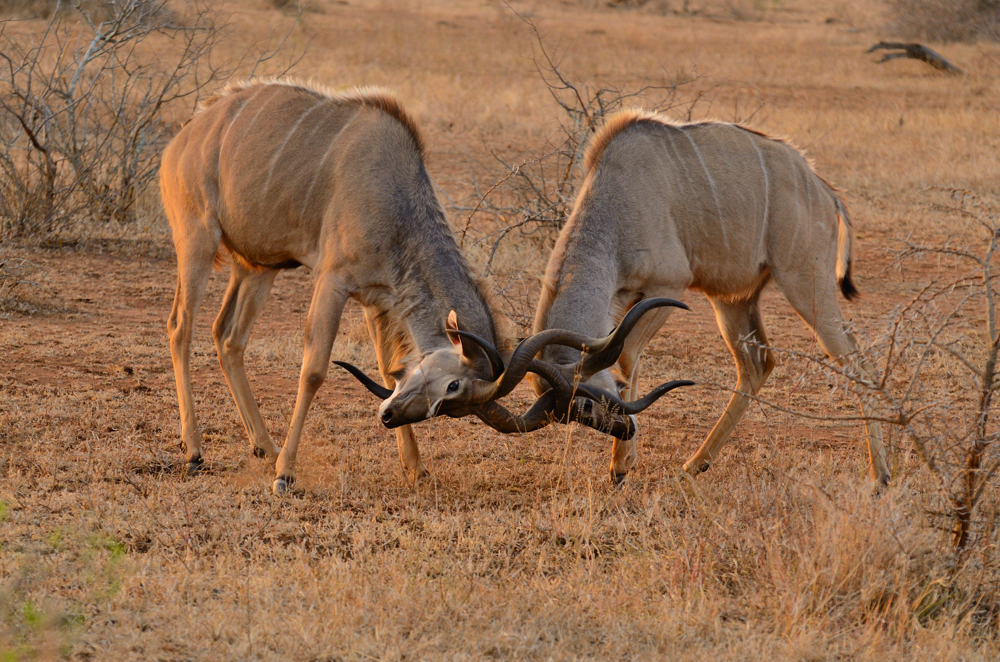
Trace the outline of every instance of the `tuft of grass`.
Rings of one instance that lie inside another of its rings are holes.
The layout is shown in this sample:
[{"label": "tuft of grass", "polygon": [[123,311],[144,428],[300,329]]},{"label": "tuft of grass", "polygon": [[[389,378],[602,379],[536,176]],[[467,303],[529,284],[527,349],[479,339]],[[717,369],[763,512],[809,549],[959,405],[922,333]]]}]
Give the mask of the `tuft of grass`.
[{"label": "tuft of grass", "polygon": [[21,605],[20,610],[20,614],[25,624],[33,628],[40,626],[42,622],[42,614],[37,605],[32,600],[25,600]]},{"label": "tuft of grass", "polygon": [[110,563],[118,563],[127,554],[127,548],[123,543],[106,534],[96,533],[90,536],[89,541],[89,545],[91,549],[100,550],[104,550],[110,553]]}]

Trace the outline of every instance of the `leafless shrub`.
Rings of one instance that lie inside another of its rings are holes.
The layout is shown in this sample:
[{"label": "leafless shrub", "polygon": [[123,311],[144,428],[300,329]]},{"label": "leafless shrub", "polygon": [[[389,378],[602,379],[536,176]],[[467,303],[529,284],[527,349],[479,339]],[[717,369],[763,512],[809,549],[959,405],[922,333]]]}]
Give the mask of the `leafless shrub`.
[{"label": "leafless shrub", "polygon": [[1000,0],[887,0],[891,29],[902,37],[943,41],[1000,40]]},{"label": "leafless shrub", "polygon": [[[949,532],[958,562],[967,559],[972,550],[994,550],[1000,536],[1000,505],[997,474],[1000,469],[1000,450],[995,443],[1000,436],[996,413],[1000,376],[1000,321],[997,308],[1000,237],[1000,214],[979,197],[965,190],[948,190],[949,202],[933,206],[954,221],[953,226],[981,233],[983,240],[978,246],[963,246],[955,242],[927,245],[907,239],[895,262],[901,270],[914,261],[936,260],[944,275],[923,285],[916,294],[889,316],[885,331],[856,361],[872,361],[877,367],[875,380],[862,379],[859,372],[810,355],[771,348],[822,370],[829,381],[871,403],[877,413],[871,419],[891,425],[904,439],[902,446],[916,458],[922,482],[929,488],[924,508],[928,517]],[[863,416],[833,416],[793,410],[767,401],[768,406],[811,418],[829,421],[865,420]]]},{"label": "leafless shrub", "polygon": [[[207,4],[192,0],[181,20],[170,11],[166,0],[111,0],[92,7],[76,2],[72,12],[61,11],[59,2],[41,35],[23,32],[15,20],[0,21],[0,186],[0,240],[48,235],[81,218],[93,222],[128,223],[135,219],[137,200],[155,179],[161,150],[174,131],[170,113],[188,112],[201,93],[238,71],[254,70],[242,59],[235,62],[213,62],[212,51],[229,33],[227,23]],[[257,65],[271,58],[285,44],[283,39],[276,48],[268,49],[256,60]]]},{"label": "leafless shrub", "polygon": [[[530,301],[531,286],[521,268],[498,274],[495,261],[502,242],[513,234],[540,252],[547,252],[570,214],[579,184],[583,178],[583,158],[588,141],[610,115],[627,107],[641,105],[650,110],[679,112],[680,116],[690,118],[695,106],[703,99],[705,91],[686,97],[681,92],[701,77],[696,73],[670,78],[631,91],[614,85],[596,85],[575,81],[562,71],[558,56],[545,43],[537,27],[529,18],[514,12],[532,31],[535,69],[559,110],[559,129],[535,153],[510,164],[491,150],[495,160],[505,172],[488,187],[474,180],[475,198],[451,205],[463,217],[460,238],[463,248],[484,251],[484,275],[492,278],[495,292],[509,318],[524,332],[530,328],[532,316]],[[482,168],[493,173],[495,166]]]}]

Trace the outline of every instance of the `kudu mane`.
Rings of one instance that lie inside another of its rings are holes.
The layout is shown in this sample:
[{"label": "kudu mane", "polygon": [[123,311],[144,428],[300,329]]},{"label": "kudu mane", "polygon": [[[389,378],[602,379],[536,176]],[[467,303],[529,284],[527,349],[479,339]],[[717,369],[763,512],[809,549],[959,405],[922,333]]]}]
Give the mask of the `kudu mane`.
[{"label": "kudu mane", "polygon": [[[815,174],[815,163],[789,139],[762,131],[744,124],[712,120],[682,123],[674,121],[664,113],[637,108],[630,108],[616,112],[599,128],[591,140],[584,154],[584,166],[587,173],[593,172],[607,147],[616,136],[623,131],[638,124],[645,123],[681,129],[700,126],[719,125],[731,126],[766,139],[782,143],[794,149],[807,163]],[[824,181],[834,191],[840,190],[825,180]]]}]

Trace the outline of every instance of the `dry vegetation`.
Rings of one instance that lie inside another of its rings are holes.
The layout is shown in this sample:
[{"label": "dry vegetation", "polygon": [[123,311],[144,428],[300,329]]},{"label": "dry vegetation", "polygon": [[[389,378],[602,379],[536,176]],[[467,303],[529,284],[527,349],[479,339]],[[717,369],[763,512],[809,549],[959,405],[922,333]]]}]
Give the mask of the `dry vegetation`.
[{"label": "dry vegetation", "polygon": [[[333,373],[309,415],[296,492],[283,499],[269,494],[270,468],[252,457],[217,361],[210,331],[226,280],[214,275],[195,334],[193,366],[209,471],[194,479],[183,478],[175,396],[165,329],[176,275],[168,235],[154,192],[139,190],[130,218],[64,224],[40,235],[0,240],[0,659],[312,660],[429,659],[993,660],[1000,656],[997,490],[982,492],[960,554],[951,546],[968,442],[993,439],[992,400],[980,428],[981,387],[955,353],[981,367],[994,347],[983,282],[966,290],[948,285],[980,270],[957,254],[926,253],[922,247],[961,247],[984,261],[997,239],[1000,47],[985,42],[950,45],[947,53],[968,75],[944,77],[916,61],[880,68],[862,51],[888,34],[881,2],[854,0],[747,4],[753,14],[726,13],[738,3],[686,3],[688,12],[606,7],[605,3],[516,2],[513,7],[537,26],[561,73],[592,96],[603,89],[646,90],[645,103],[670,105],[682,117],[746,120],[805,147],[821,173],[845,189],[859,233],[855,266],[863,299],[844,307],[876,357],[883,361],[894,336],[899,378],[885,382],[891,397],[916,373],[919,398],[938,407],[924,421],[946,463],[938,480],[905,428],[892,434],[893,485],[877,500],[866,488],[862,431],[845,377],[830,369],[788,305],[771,292],[762,301],[770,339],[784,354],[762,397],[781,408],[825,416],[813,421],[761,403],[747,415],[719,463],[694,482],[676,471],[721,413],[735,374],[707,302],[691,293],[692,313],[677,314],[648,350],[643,384],[690,376],[703,384],[667,398],[641,417],[640,464],[622,490],[605,485],[609,440],[584,430],[553,427],[525,437],[502,437],[473,421],[432,420],[417,428],[433,479],[413,489],[402,477],[392,437],[375,419],[376,402],[345,375]],[[233,62],[293,24],[287,47],[310,46],[296,73],[335,85],[380,84],[396,89],[426,134],[430,167],[459,233],[470,222],[465,248],[479,268],[489,265],[507,311],[529,310],[552,237],[551,225],[531,222],[508,233],[493,253],[497,233],[546,208],[526,204],[525,181],[559,182],[542,168],[570,163],[565,139],[579,129],[537,75],[538,43],[529,27],[502,4],[477,0],[314,0],[297,16],[267,0],[230,3],[232,31],[212,49],[216,63]],[[281,275],[248,349],[247,364],[264,415],[276,437],[282,436],[294,401],[310,275],[301,270]],[[359,312],[350,308],[333,352],[372,371],[375,361]],[[21,20],[4,25],[4,37],[26,45],[45,23]],[[929,185],[979,191],[979,207],[963,207]],[[950,322],[937,353],[919,344],[942,314]],[[175,62],[184,40],[162,39],[157,62]],[[191,108],[182,99],[161,118],[174,131]],[[512,176],[471,213],[491,184],[528,161],[537,167]],[[998,452],[987,442],[982,467],[993,468]],[[520,389],[511,397],[523,407],[532,397]]]},{"label": "dry vegetation", "polygon": [[889,0],[892,28],[903,36],[936,40],[941,41],[1000,40],[1000,0]]}]

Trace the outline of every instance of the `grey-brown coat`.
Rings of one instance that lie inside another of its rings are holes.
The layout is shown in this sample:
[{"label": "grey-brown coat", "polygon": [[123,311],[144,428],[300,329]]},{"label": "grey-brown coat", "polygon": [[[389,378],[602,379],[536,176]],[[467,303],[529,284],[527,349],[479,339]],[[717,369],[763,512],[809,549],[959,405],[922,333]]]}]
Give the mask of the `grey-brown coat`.
[{"label": "grey-brown coat", "polygon": [[[455,243],[424,166],[421,137],[401,106],[384,90],[362,89],[339,93],[291,80],[254,80],[229,86],[208,100],[168,145],[163,155],[160,179],[163,203],[169,218],[178,258],[178,287],[168,326],[180,407],[181,431],[190,471],[201,463],[201,438],[194,410],[189,367],[191,328],[214,261],[231,263],[230,283],[213,329],[220,361],[255,452],[276,463],[275,491],[283,491],[294,478],[295,455],[308,407],[327,374],[331,350],[345,303],[350,296],[362,303],[385,383],[391,388],[404,372],[404,360],[412,355],[442,375],[444,390],[456,371],[470,378],[490,376],[488,361],[478,352],[463,358],[458,340],[446,332],[445,319],[454,310],[463,327],[497,344],[493,315]],[[306,325],[304,357],[296,403],[286,442],[281,450],[272,442],[251,392],[242,358],[253,322],[261,310],[279,269],[306,265],[316,277]],[[411,428],[405,424],[396,430],[402,464],[416,477],[425,472]]]},{"label": "grey-brown coat", "polygon": [[[714,122],[678,124],[659,114],[630,110],[612,117],[593,140],[586,155],[587,177],[549,260],[533,331],[559,327],[598,337],[607,332],[630,306],[647,297],[677,297],[687,288],[703,291],[713,305],[721,331],[736,361],[739,380],[729,405],[697,453],[684,464],[689,473],[704,471],[713,462],[750,401],[746,394],[756,394],[775,365],[758,310],[758,297],[772,279],[833,359],[869,371],[867,363],[856,356],[856,343],[847,329],[837,299],[838,288],[848,299],[856,293],[850,279],[851,229],[848,213],[833,188],[817,175],[799,151],[786,142],[737,125]],[[636,390],[641,350],[666,320],[669,308],[648,313],[631,334],[617,365],[624,398]],[[878,424],[867,428],[872,478],[884,483],[889,475]],[[635,441],[615,443],[611,473],[620,480],[635,461]],[[542,356],[571,375],[579,355],[568,347],[550,346]],[[606,389],[613,388],[615,380],[605,371],[585,377]]]}]

